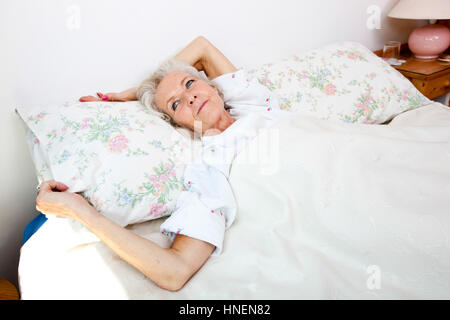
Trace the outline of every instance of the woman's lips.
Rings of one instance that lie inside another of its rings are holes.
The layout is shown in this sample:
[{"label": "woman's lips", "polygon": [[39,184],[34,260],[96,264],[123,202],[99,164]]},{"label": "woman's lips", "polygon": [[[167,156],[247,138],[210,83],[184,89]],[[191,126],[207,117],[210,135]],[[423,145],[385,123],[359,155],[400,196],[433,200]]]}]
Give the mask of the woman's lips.
[{"label": "woman's lips", "polygon": [[209,101],[207,100],[205,101],[204,101],[198,110],[197,114],[199,114],[199,113],[207,102]]}]

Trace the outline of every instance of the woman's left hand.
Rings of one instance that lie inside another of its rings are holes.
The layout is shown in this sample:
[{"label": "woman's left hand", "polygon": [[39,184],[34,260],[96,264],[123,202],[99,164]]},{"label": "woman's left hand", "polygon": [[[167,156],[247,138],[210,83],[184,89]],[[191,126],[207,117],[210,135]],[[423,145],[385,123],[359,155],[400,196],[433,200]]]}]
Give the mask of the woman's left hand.
[{"label": "woman's left hand", "polygon": [[45,181],[40,185],[40,190],[36,199],[36,209],[45,214],[53,214],[64,217],[68,217],[78,219],[80,214],[90,211],[93,207],[79,194],[64,191],[68,189],[68,186],[60,182],[53,180]]}]

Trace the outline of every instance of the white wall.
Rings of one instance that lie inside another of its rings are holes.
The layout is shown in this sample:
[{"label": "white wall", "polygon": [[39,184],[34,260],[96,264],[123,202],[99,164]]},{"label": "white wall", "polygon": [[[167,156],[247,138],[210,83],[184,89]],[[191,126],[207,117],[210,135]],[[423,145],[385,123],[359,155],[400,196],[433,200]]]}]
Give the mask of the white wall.
[{"label": "white wall", "polygon": [[[0,148],[2,152],[0,171],[2,179],[0,190],[0,278],[5,278],[17,284],[17,267],[24,226],[36,215],[34,205],[36,180],[21,125],[13,111],[15,106],[61,102],[98,91],[116,91],[137,85],[160,61],[177,52],[197,35],[204,35],[224,53],[238,67],[250,67],[337,40],[352,40],[361,42],[372,50],[381,49],[385,40],[406,41],[410,31],[422,22],[390,19],[385,17],[397,0],[325,0],[321,1],[277,0],[182,0],[150,1],[126,0],[117,1],[105,0],[0,0],[0,119],[1,135]],[[366,10],[373,5],[381,12],[381,29],[369,29],[366,24],[371,15]]]}]

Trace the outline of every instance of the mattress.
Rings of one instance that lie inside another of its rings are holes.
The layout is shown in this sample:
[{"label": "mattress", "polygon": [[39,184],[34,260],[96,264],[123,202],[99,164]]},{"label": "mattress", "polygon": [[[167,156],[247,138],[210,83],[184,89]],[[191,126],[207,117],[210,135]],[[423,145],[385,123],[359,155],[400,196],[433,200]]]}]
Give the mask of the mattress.
[{"label": "mattress", "polygon": [[[238,204],[238,214],[231,228],[226,231],[223,252],[220,256],[210,258],[182,289],[176,292],[163,290],[119,257],[82,225],[72,219],[50,218],[22,245],[19,266],[19,288],[23,299],[276,299],[450,299],[450,109],[439,103],[434,102],[426,106],[400,114],[387,125],[351,125],[322,120],[299,114],[277,124],[273,129],[278,141],[269,148],[257,148],[266,143],[260,135],[235,158],[229,179]],[[169,240],[158,230],[165,217],[126,228],[165,247],[170,247]],[[258,150],[259,162],[251,159],[251,151]]]}]

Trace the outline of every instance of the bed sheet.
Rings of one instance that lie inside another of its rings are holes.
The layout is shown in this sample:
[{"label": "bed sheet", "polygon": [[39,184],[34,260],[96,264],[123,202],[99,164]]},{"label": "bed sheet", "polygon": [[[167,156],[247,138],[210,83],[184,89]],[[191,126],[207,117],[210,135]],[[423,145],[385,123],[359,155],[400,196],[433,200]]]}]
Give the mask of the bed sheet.
[{"label": "bed sheet", "polygon": [[[238,155],[232,166],[230,180],[238,205],[238,216],[231,228],[226,231],[223,254],[210,259],[181,290],[174,292],[163,290],[121,259],[78,222],[62,218],[50,219],[22,246],[19,267],[19,285],[22,299],[307,299],[450,299],[450,109],[439,103],[434,103],[399,115],[387,125],[351,125],[322,120],[298,114],[277,124],[268,136],[261,134]],[[165,247],[169,247],[169,240],[158,231],[164,218],[127,227],[132,231]]]}]

